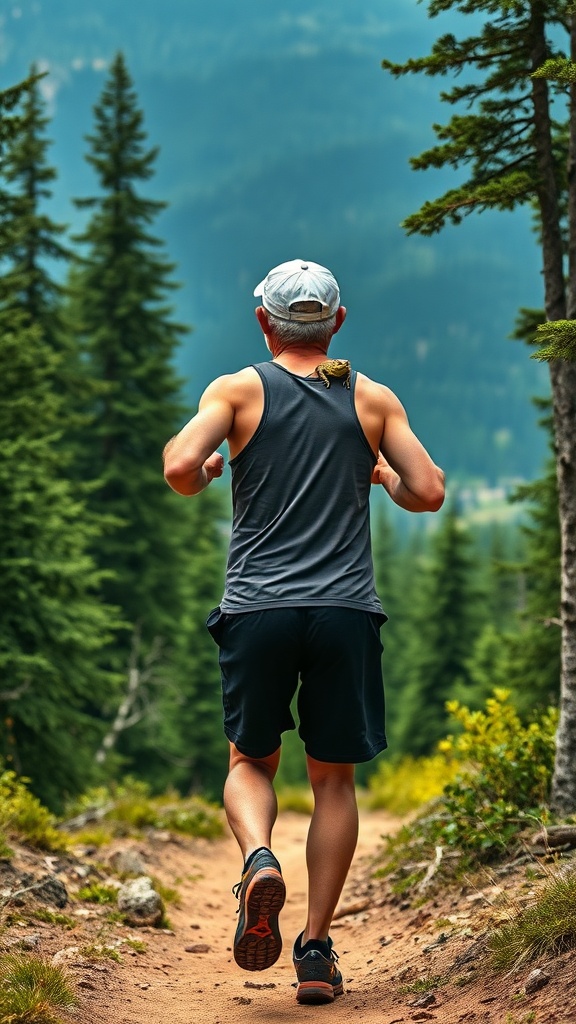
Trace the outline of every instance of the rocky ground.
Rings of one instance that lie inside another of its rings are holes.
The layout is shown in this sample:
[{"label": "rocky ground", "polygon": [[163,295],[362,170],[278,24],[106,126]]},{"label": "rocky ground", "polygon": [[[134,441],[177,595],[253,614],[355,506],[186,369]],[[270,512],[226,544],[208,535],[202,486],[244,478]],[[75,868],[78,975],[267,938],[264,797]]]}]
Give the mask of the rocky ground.
[{"label": "rocky ground", "polygon": [[[374,859],[382,836],[399,825],[383,812],[363,813],[358,853],[332,931],[345,981],[345,995],[329,1006],[303,1007],[296,1003],[290,947],[305,918],[304,846],[308,819],[296,814],[281,814],[275,832],[275,851],[282,864],[289,896],[280,920],[286,944],[278,964],[263,974],[244,974],[234,963],[231,950],[237,904],[230,890],[239,877],[241,862],[232,836],[213,841],[188,839],[152,831],[144,840],[125,839],[98,850],[80,847],[63,856],[46,856],[22,847],[0,865],[1,948],[26,950],[62,964],[75,983],[80,1004],[72,1019],[88,1024],[227,1024],[232,1021],[268,1024],[315,1016],[340,1024],[354,1020],[367,1024],[399,1024],[411,1021],[437,1021],[443,1024],[573,1024],[576,1020],[576,953],[570,952],[547,962],[531,963],[506,976],[492,974],[483,966],[482,947],[486,931],[531,902],[540,862],[527,871],[526,863],[471,879],[451,890],[443,890],[411,902],[392,893],[388,882],[374,877]],[[125,873],[150,875],[156,888],[173,888],[178,899],[166,902],[166,919],[159,925],[127,926],[113,903],[99,904],[78,899],[78,891],[89,882],[118,889]]]}]

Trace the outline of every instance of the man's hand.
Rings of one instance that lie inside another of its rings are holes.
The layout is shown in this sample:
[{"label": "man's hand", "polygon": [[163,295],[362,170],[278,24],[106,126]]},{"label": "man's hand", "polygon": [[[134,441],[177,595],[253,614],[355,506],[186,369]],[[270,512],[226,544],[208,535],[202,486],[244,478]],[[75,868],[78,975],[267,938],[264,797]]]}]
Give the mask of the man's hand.
[{"label": "man's hand", "polygon": [[392,468],[380,452],[378,456],[378,460],[374,468],[371,479],[372,485],[383,485],[387,491],[390,487],[385,485],[388,483],[390,485],[399,481],[399,476]]},{"label": "man's hand", "polygon": [[214,452],[204,463],[202,468],[206,476],[206,484],[210,483],[213,478],[222,476],[224,465],[224,458],[220,453]]}]

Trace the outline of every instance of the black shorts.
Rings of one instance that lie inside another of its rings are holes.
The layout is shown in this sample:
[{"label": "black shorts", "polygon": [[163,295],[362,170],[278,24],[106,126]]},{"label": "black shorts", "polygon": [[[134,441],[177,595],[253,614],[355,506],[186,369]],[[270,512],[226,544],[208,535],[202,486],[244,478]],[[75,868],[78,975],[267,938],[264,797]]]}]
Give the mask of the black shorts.
[{"label": "black shorts", "polygon": [[320,761],[342,763],[357,763],[369,760],[387,746],[384,728],[384,697],[381,664],[382,647],[379,632],[384,616],[371,612],[331,606],[291,607],[234,614],[223,613],[218,607],[210,613],[206,625],[220,648],[225,734],[244,755],[255,758],[267,757],[280,746],[282,731],[296,728],[289,707],[300,680],[298,695],[299,733],[310,756]]}]

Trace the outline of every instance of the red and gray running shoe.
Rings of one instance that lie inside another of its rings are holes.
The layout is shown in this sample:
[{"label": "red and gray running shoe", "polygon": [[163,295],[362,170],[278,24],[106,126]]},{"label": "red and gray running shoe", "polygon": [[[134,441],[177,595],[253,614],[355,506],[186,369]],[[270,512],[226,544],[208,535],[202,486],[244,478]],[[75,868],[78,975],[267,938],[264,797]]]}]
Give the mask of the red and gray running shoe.
[{"label": "red and gray running shoe", "polygon": [[317,1004],[332,1002],[336,996],[343,994],[343,981],[342,976],[336,965],[338,958],[330,938],[325,942],[318,940],[312,940],[301,946],[302,933],[296,940],[293,953],[293,961],[297,976],[298,984],[296,998],[299,1003],[313,1003]]},{"label": "red and gray running shoe", "polygon": [[249,857],[241,881],[232,889],[239,901],[239,919],[234,942],[234,959],[242,969],[252,971],[264,970],[273,965],[281,954],[282,942],[278,924],[278,916],[285,902],[286,891],[279,863],[268,848],[260,848]]}]

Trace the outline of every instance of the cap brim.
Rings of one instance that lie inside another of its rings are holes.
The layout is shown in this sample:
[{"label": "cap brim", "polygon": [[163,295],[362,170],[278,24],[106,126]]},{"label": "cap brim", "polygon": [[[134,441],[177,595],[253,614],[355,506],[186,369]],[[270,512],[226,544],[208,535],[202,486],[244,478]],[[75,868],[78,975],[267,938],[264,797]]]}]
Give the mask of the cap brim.
[{"label": "cap brim", "polygon": [[266,279],[265,279],[260,282],[260,283],[254,290],[253,294],[255,297],[259,297],[263,296],[264,292],[264,287]]}]

